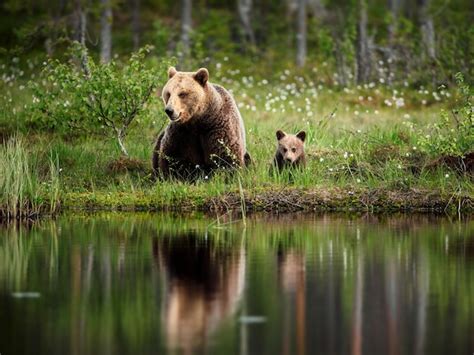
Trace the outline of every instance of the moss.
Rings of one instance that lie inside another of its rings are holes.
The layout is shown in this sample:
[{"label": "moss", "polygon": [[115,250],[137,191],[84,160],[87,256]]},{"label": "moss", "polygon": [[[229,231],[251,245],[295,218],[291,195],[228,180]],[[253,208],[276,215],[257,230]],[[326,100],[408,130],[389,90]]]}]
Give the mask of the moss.
[{"label": "moss", "polygon": [[[415,189],[400,191],[381,189],[364,189],[354,190],[338,188],[328,189],[305,189],[289,187],[283,190],[269,189],[245,192],[245,205],[248,212],[261,211],[288,212],[303,211],[368,211],[389,212],[412,211],[423,212],[427,211],[436,212],[451,211],[470,212],[474,211],[474,201],[472,196],[466,195],[455,196],[434,191]],[[198,193],[184,198],[180,197],[168,200],[158,193],[132,192],[119,192],[113,193],[107,192],[67,193],[62,204],[63,209],[96,210],[109,210],[190,211],[221,212],[233,210],[240,211],[242,203],[238,190],[211,197],[204,197]]]}]

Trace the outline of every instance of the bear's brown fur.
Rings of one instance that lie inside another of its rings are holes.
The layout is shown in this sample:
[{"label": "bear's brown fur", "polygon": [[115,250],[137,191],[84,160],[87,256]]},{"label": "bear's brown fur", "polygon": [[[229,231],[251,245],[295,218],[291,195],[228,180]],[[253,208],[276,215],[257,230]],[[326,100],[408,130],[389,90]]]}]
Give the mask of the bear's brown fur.
[{"label": "bear's brown fur", "polygon": [[172,66],[168,71],[169,79],[162,91],[162,96],[165,106],[165,110],[171,121],[158,138],[153,153],[153,168],[156,175],[166,178],[172,176],[183,179],[189,179],[201,175],[208,175],[217,168],[231,169],[249,164],[251,158],[246,151],[246,146],[244,124],[236,104],[229,92],[222,87],[208,82],[209,74],[207,69],[202,68],[195,72],[178,72]]},{"label": "bear's brown fur", "polygon": [[295,135],[286,133],[280,130],[279,129],[276,133],[278,144],[271,169],[276,168],[280,172],[286,168],[304,168],[306,165],[306,161],[304,147],[304,143],[306,136],[305,131],[301,131]]}]

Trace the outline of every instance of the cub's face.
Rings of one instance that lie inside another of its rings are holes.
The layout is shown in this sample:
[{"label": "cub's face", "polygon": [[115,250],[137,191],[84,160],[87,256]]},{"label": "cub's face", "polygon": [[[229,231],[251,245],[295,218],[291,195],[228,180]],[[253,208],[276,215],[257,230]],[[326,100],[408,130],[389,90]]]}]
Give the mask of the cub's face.
[{"label": "cub's face", "polygon": [[165,106],[165,111],[171,121],[184,123],[188,121],[194,116],[201,114],[205,109],[207,100],[206,87],[209,76],[207,69],[202,68],[195,72],[179,72],[173,67],[169,67],[168,74],[169,79],[162,91],[162,96]]},{"label": "cub's face", "polygon": [[278,142],[278,151],[283,158],[284,162],[289,164],[293,163],[300,157],[304,154],[304,143],[306,136],[306,132],[302,131],[295,135],[286,133],[280,130],[276,131],[276,135]]}]

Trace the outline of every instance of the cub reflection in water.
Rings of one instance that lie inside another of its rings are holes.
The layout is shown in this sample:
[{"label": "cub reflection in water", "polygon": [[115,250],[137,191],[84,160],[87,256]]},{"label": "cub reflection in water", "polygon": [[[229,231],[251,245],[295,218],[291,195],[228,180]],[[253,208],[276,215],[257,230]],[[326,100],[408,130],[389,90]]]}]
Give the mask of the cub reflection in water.
[{"label": "cub reflection in water", "polygon": [[[283,316],[284,317],[282,333],[282,354],[296,354],[301,355],[306,353],[306,324],[305,320],[306,312],[306,269],[305,271],[306,260],[304,254],[296,250],[288,249],[286,250],[280,245],[277,252],[278,277],[281,288],[289,299],[289,301],[284,303]],[[294,334],[296,346],[294,348],[291,334]],[[294,311],[290,308],[294,307]]]},{"label": "cub reflection in water", "polygon": [[207,338],[217,329],[221,322],[232,315],[236,310],[243,291],[245,278],[245,254],[243,248],[239,246],[231,247],[220,245],[210,237],[200,237],[193,233],[165,236],[153,239],[153,256],[160,269],[163,276],[164,290],[161,308],[163,327],[169,348],[181,349],[187,354],[198,348],[205,348],[207,344]]}]

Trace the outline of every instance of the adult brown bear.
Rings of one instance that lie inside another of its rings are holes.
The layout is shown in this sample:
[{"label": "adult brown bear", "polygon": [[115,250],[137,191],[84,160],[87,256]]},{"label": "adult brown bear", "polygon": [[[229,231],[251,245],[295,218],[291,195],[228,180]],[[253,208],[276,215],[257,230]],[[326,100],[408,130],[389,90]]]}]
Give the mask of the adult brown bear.
[{"label": "adult brown bear", "polygon": [[234,99],[227,90],[220,86],[208,82],[209,74],[207,69],[202,68],[195,72],[179,72],[172,66],[168,71],[169,79],[162,91],[162,96],[165,106],[165,111],[171,121],[158,138],[153,153],[153,169],[156,176],[167,178],[171,176],[181,179],[193,179],[200,176],[208,176],[216,169],[220,168],[230,170],[250,164],[250,157],[246,151],[246,139],[243,121]]}]

